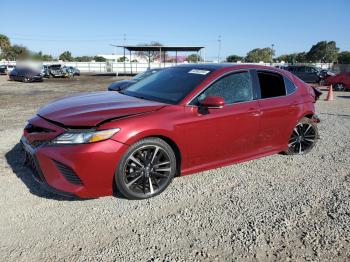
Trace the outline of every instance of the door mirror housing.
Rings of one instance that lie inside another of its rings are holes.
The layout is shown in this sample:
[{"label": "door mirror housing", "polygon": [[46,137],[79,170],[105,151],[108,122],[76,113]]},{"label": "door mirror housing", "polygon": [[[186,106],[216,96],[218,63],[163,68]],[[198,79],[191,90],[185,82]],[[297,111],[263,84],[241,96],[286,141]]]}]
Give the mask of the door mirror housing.
[{"label": "door mirror housing", "polygon": [[225,103],[223,98],[219,96],[208,96],[204,99],[199,101],[199,106],[209,108],[221,108],[223,107]]}]

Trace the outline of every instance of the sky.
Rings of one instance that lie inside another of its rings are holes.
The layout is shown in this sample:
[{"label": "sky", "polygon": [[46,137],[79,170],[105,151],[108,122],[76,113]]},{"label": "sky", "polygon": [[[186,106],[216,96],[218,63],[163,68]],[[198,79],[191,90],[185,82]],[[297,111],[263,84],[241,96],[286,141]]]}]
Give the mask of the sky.
[{"label": "sky", "polygon": [[67,50],[71,51],[74,56],[117,53],[122,54],[122,49],[115,50],[110,44],[120,45],[124,43],[124,34],[126,39],[125,43],[130,45],[148,43],[152,41],[158,41],[165,45],[194,45],[205,46],[205,50],[202,54],[208,59],[215,59],[218,55],[219,44],[217,38],[221,35],[221,47],[220,56],[223,58],[231,54],[244,56],[249,51],[255,48],[269,47],[273,44],[277,55],[295,52],[308,51],[312,45],[319,41],[326,40],[335,40],[340,50],[350,50],[350,0],[310,0],[306,1],[296,0],[291,1],[273,0],[246,0],[242,1],[226,0],[146,0],[121,1],[115,0],[100,0],[96,1],[80,0],[41,1],[37,0],[17,0],[15,1],[2,1],[0,8],[0,34],[6,34],[10,39],[12,44],[21,44],[34,51],[40,51],[56,56]]}]

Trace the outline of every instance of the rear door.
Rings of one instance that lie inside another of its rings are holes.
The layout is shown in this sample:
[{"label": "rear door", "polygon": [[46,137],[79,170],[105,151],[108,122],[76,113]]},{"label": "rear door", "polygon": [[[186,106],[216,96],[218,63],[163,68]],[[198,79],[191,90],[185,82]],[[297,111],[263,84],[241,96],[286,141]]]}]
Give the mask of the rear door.
[{"label": "rear door", "polygon": [[296,94],[296,88],[292,82],[287,78],[278,73],[264,70],[265,71],[256,71],[258,81],[260,88],[260,95],[259,104],[262,112],[261,119],[261,129],[258,136],[260,152],[267,152],[283,148],[283,147],[287,146],[291,132],[297,122],[298,112],[303,109],[301,101]]}]

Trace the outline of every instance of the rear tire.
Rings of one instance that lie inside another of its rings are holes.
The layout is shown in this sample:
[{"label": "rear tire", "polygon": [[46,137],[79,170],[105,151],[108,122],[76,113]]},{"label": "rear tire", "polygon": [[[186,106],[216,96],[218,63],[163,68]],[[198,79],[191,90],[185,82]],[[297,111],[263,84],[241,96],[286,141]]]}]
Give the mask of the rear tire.
[{"label": "rear tire", "polygon": [[333,85],[333,90],[336,91],[344,91],[345,89],[345,85],[341,83],[337,83]]},{"label": "rear tire", "polygon": [[173,150],[164,140],[157,138],[147,138],[141,140],[130,146],[120,161],[115,174],[115,181],[118,192],[128,199],[146,199],[157,195],[164,191],[168,187],[176,173],[176,158]]},{"label": "rear tire", "polygon": [[305,154],[309,153],[316,144],[318,137],[318,128],[315,122],[308,118],[304,117],[298,123],[294,128],[292,132],[291,136],[288,142],[288,150],[283,153],[290,155],[296,155]]}]

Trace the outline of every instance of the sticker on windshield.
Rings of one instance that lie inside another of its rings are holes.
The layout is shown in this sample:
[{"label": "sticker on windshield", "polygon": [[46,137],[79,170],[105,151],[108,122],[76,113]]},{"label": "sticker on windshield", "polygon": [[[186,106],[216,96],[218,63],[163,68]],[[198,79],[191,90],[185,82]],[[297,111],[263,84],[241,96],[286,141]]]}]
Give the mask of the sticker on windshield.
[{"label": "sticker on windshield", "polygon": [[209,73],[211,71],[205,70],[193,69],[191,70],[187,73],[196,74],[205,75]]}]

